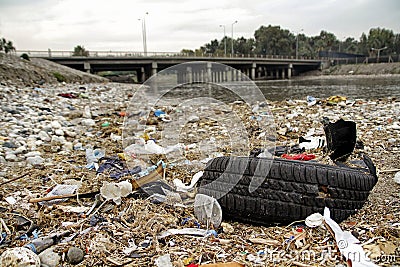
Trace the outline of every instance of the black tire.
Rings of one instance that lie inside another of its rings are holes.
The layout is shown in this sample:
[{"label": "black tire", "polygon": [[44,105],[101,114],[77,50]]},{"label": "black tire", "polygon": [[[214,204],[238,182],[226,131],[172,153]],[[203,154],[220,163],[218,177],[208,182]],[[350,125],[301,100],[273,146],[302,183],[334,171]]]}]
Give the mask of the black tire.
[{"label": "black tire", "polygon": [[[309,215],[316,212],[322,213],[325,206],[330,209],[332,218],[338,222],[342,221],[362,207],[368,197],[369,193],[377,181],[376,170],[370,159],[366,155],[364,161],[369,169],[358,169],[346,167],[331,166],[318,163],[280,159],[275,159],[240,157],[221,157],[211,160],[208,164],[200,181],[198,192],[204,194],[215,197],[222,207],[224,217],[247,222],[268,225],[275,223],[288,223],[298,220],[303,220]],[[251,184],[253,180],[260,185],[252,188]]]}]

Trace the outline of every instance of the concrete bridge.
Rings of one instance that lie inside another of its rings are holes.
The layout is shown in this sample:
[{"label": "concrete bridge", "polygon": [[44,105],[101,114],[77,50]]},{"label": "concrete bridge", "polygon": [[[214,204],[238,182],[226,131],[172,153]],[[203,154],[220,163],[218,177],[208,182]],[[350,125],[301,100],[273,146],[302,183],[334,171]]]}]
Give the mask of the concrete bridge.
[{"label": "concrete bridge", "polygon": [[191,80],[208,80],[212,82],[229,81],[241,80],[240,73],[243,73],[253,80],[272,79],[288,79],[300,73],[322,68],[323,60],[319,59],[311,59],[276,56],[242,56],[228,57],[190,56],[179,53],[151,53],[149,52],[144,55],[140,53],[124,52],[106,52],[102,51],[92,52],[87,56],[73,56],[72,52],[64,51],[17,51],[18,54],[22,53],[26,53],[31,57],[40,57],[75,69],[92,73],[97,73],[103,71],[131,71],[136,72],[139,82],[143,82],[151,76],[162,70],[178,64],[194,61],[215,62],[227,65],[241,72],[236,73],[225,71],[220,69],[216,70],[211,69],[205,72],[211,77],[205,77],[204,73],[186,69],[177,74],[178,82],[183,82]]}]

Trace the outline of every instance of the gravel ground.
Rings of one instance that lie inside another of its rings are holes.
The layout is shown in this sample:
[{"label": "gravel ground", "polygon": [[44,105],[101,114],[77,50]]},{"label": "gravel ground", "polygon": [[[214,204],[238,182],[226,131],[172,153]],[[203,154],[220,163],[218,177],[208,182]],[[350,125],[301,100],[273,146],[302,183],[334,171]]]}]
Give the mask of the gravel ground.
[{"label": "gravel ground", "polygon": [[[52,205],[28,203],[30,199],[44,196],[57,184],[79,185],[79,193],[99,191],[105,182],[115,182],[110,172],[99,173],[87,167],[86,148],[104,150],[106,157],[139,164],[145,167],[162,159],[167,163],[164,180],[173,187],[173,178],[189,183],[193,175],[204,167],[203,159],[213,151],[213,155],[230,155],[234,150],[244,154],[259,145],[250,133],[250,144],[246,146],[231,138],[232,134],[220,120],[233,117],[242,121],[245,131],[254,132],[254,120],[251,109],[239,101],[220,107],[216,105],[182,107],[177,99],[173,105],[161,105],[157,107],[170,116],[190,111],[190,121],[178,126],[178,137],[172,139],[193,147],[188,147],[180,159],[188,161],[177,162],[174,157],[157,155],[139,161],[123,153],[126,145],[123,141],[135,126],[123,123],[129,113],[138,115],[141,110],[132,110],[142,99],[141,95],[135,95],[138,85],[106,83],[104,79],[41,60],[26,61],[0,53],[0,98],[1,102],[0,147],[0,254],[8,249],[22,246],[32,241],[37,228],[40,236],[67,230],[63,241],[40,254],[41,261],[49,266],[153,266],[158,258],[168,254],[174,266],[194,266],[220,262],[236,262],[248,266],[345,266],[345,261],[337,251],[335,239],[325,226],[314,228],[305,227],[303,222],[295,222],[291,225],[267,227],[223,220],[222,225],[215,229],[217,236],[198,237],[187,235],[179,235],[158,239],[158,235],[169,229],[191,227],[208,228],[205,224],[197,220],[192,206],[194,192],[156,204],[149,200],[138,197],[123,197],[120,206],[108,200],[88,214],[95,201],[93,196],[86,198],[72,198],[67,201]],[[325,101],[309,107],[304,99],[267,103],[274,117],[277,136],[277,145],[293,145],[313,127],[317,136],[323,136],[321,119],[325,116],[333,121],[343,118],[357,122],[358,139],[364,143],[363,151],[371,157],[378,168],[379,179],[363,208],[339,225],[359,239],[371,259],[383,266],[399,266],[400,258],[400,186],[393,178],[400,168],[400,143],[399,100],[390,98],[370,100],[358,99],[347,104],[330,105]],[[142,119],[149,124],[148,130],[141,137],[145,139],[152,138],[160,142],[169,137],[159,133],[174,123],[165,118],[153,117],[154,108],[149,118]],[[329,164],[333,164],[321,149],[309,151],[317,156],[317,160]],[[53,72],[60,72],[70,83],[58,83]],[[203,140],[212,140],[213,146],[207,148]]]},{"label": "gravel ground", "polygon": [[[124,131],[124,119],[131,101],[137,101],[135,93],[137,86],[111,83],[103,84],[73,84],[45,85],[38,87],[0,86],[1,111],[0,184],[22,175],[27,176],[1,186],[0,202],[1,216],[9,230],[7,241],[0,246],[0,253],[11,247],[18,247],[30,241],[15,239],[28,231],[28,221],[37,226],[43,236],[56,231],[67,230],[79,234],[69,241],[53,246],[53,253],[59,255],[64,267],[72,264],[66,255],[74,249],[85,253],[81,266],[144,266],[153,266],[156,258],[169,253],[174,266],[195,266],[200,263],[221,262],[238,262],[248,266],[343,266],[344,262],[336,252],[330,257],[305,258],[292,256],[310,249],[319,253],[329,249],[335,252],[336,246],[333,237],[325,227],[308,228],[297,222],[291,226],[266,227],[227,221],[218,229],[218,236],[203,237],[181,236],[169,237],[164,240],[157,240],[156,236],[170,228],[196,227],[197,223],[192,206],[184,201],[190,201],[190,195],[178,206],[169,203],[155,204],[148,200],[123,197],[121,206],[108,201],[93,215],[87,216],[77,207],[86,211],[94,204],[94,198],[70,200],[57,205],[50,206],[28,203],[28,199],[44,196],[55,184],[80,183],[79,193],[99,190],[105,181],[115,181],[109,176],[86,168],[85,148],[102,148],[109,158],[123,152],[121,137]],[[303,100],[295,100],[267,103],[274,116],[279,145],[292,145],[311,128],[315,128],[316,135],[322,135],[321,117],[326,116],[332,121],[342,118],[357,122],[358,137],[365,145],[364,150],[374,161],[380,173],[379,180],[364,207],[340,225],[365,243],[364,249],[381,265],[392,266],[399,263],[400,231],[400,216],[399,185],[394,182],[394,174],[399,170],[400,150],[399,102],[395,99],[388,98],[374,101],[356,100],[353,105],[329,105],[324,101],[311,107]],[[215,136],[224,136],[224,127],[212,121],[206,116],[200,116],[184,127],[181,140],[187,145]],[[165,178],[169,182],[177,178],[188,183],[194,173],[201,168],[201,163],[193,169],[171,164],[167,166]],[[247,129],[251,128],[247,109],[237,102],[228,105],[221,114],[238,114]],[[151,116],[148,121],[158,130],[169,123]],[[228,146],[218,146],[217,153],[229,155],[235,144]],[[321,150],[314,150],[318,160],[331,164]],[[176,106],[160,106],[168,115],[178,111]],[[202,153],[185,154],[190,161],[201,160]],[[148,132],[150,138],[161,139],[157,132]],[[155,157],[153,163],[162,158],[168,162],[170,158]],[[397,255],[397,258],[382,258],[389,255]],[[202,114],[203,108],[193,111]],[[204,230],[206,225],[200,224]]]}]

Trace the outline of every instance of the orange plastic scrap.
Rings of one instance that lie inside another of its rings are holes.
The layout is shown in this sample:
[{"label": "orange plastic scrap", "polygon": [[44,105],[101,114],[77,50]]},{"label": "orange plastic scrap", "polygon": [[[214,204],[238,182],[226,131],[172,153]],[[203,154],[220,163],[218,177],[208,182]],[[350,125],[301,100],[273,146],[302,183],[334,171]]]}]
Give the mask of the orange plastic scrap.
[{"label": "orange plastic scrap", "polygon": [[240,263],[234,262],[229,262],[227,263],[221,263],[209,264],[201,265],[198,267],[244,267],[244,265]]}]

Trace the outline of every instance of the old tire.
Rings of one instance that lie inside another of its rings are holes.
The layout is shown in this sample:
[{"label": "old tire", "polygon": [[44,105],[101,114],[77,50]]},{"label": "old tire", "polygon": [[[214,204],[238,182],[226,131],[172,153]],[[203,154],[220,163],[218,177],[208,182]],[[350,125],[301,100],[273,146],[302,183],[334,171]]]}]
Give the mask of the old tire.
[{"label": "old tire", "polygon": [[[296,161],[292,160],[242,157],[221,157],[210,160],[199,183],[199,193],[215,197],[222,207],[224,217],[247,222],[269,225],[273,223],[287,223],[304,219],[309,215],[316,212],[322,213],[325,206],[330,208],[332,218],[339,222],[345,219],[362,207],[368,197],[369,193],[376,183],[377,179],[374,166],[369,158],[365,156],[364,161],[369,169],[359,169],[326,165],[313,162]],[[257,187],[251,186],[255,179]]]}]

